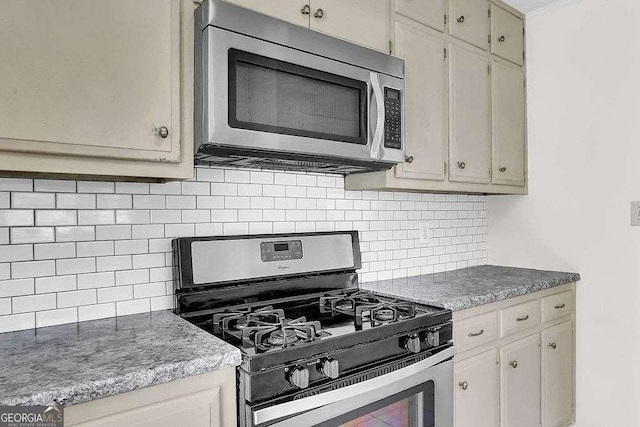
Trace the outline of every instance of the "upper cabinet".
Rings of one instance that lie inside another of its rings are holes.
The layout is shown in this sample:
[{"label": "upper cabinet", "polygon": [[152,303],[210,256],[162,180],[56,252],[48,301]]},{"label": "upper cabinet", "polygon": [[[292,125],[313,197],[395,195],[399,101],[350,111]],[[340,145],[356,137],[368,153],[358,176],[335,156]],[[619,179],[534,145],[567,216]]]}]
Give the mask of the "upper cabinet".
[{"label": "upper cabinet", "polygon": [[107,2],[98,0],[43,2],[36,0],[0,2],[0,80],[2,84],[0,100],[0,169],[6,171],[131,176],[154,178],[191,178],[193,166],[191,131],[192,98],[184,79],[192,82],[192,66],[184,66],[183,55],[191,61],[193,48],[192,5],[180,0],[114,0]]},{"label": "upper cabinet", "polygon": [[296,24],[304,26],[381,51],[388,52],[389,46],[389,0],[302,0],[226,0],[232,3]]},{"label": "upper cabinet", "polygon": [[492,33],[491,50],[494,54],[522,66],[524,60],[524,23],[522,19],[512,14],[498,6],[492,4],[491,9],[491,23]]},{"label": "upper cabinet", "polygon": [[485,0],[449,0],[449,12],[450,20],[449,31],[450,35],[480,48],[484,49],[488,49],[489,43],[490,24],[489,17],[489,2]]},{"label": "upper cabinet", "polygon": [[444,31],[446,22],[445,0],[393,0],[394,11],[397,15],[405,17],[440,31]]},{"label": "upper cabinet", "polygon": [[527,178],[526,99],[524,49],[524,15],[499,0],[450,0],[446,2],[433,0],[395,0],[392,4],[392,53],[406,60],[406,71],[404,116],[406,161],[387,171],[348,175],[344,181],[348,190],[387,190],[495,194],[527,194]]}]

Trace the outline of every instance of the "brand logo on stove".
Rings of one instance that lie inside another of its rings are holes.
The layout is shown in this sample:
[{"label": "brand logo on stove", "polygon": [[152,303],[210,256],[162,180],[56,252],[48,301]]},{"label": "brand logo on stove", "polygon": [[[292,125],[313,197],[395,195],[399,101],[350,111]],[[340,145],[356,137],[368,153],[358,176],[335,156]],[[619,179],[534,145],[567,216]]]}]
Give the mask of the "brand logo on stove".
[{"label": "brand logo on stove", "polygon": [[280,270],[285,270],[290,268],[290,266],[283,265],[279,265],[276,267]]}]

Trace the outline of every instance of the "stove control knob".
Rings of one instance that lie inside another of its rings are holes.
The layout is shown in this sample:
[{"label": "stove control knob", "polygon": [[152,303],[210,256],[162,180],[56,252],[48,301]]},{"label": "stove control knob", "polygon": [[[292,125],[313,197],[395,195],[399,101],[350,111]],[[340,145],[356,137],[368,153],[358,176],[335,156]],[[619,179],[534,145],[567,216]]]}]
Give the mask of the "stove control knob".
[{"label": "stove control knob", "polygon": [[407,337],[404,343],[404,348],[408,351],[414,353],[419,353],[421,349],[421,343],[420,339],[417,335],[413,335],[408,337]]},{"label": "stove control knob", "polygon": [[309,370],[305,367],[300,366],[296,366],[290,369],[288,376],[288,381],[293,385],[298,387],[302,389],[307,388],[309,384]]},{"label": "stove control knob", "polygon": [[429,346],[436,347],[440,345],[440,341],[439,332],[437,331],[428,331],[426,335],[426,340]]},{"label": "stove control knob", "polygon": [[322,361],[320,367],[320,372],[325,376],[330,378],[335,379],[339,377],[339,361],[334,359],[330,357]]}]

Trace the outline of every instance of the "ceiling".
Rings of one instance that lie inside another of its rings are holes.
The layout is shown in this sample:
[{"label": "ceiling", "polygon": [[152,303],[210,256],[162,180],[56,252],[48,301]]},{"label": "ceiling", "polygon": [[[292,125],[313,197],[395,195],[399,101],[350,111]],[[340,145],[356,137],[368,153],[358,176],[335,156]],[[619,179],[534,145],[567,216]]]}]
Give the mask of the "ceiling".
[{"label": "ceiling", "polygon": [[503,0],[508,4],[522,12],[526,14],[540,10],[554,4],[561,2],[565,0]]}]

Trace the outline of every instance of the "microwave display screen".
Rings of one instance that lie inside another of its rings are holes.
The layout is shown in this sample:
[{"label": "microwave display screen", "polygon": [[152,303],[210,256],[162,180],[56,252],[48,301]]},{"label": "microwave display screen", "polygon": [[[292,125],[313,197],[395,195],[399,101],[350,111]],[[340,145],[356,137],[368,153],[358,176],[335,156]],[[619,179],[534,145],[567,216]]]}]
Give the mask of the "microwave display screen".
[{"label": "microwave display screen", "polygon": [[229,127],[330,140],[366,145],[366,101],[367,85],[363,82],[237,50],[229,49]]}]

